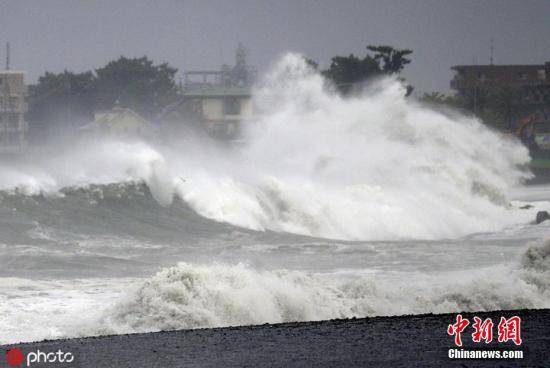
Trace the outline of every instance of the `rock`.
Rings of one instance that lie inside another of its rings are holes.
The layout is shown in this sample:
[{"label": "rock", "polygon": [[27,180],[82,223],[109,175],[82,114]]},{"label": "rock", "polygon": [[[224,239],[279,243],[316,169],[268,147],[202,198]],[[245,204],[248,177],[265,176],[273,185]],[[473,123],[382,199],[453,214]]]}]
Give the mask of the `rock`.
[{"label": "rock", "polygon": [[539,224],[545,221],[550,219],[550,214],[546,211],[539,211],[536,216],[536,224]]}]

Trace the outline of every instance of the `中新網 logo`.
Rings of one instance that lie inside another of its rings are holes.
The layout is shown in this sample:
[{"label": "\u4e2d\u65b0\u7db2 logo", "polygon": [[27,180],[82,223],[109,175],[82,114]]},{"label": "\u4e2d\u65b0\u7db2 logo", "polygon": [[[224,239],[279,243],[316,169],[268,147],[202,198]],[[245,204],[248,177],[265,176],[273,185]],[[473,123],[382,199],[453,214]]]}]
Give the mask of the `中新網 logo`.
[{"label": "\u4e2d\u65b0\u7db2 logo", "polygon": [[[497,328],[498,338],[498,342],[503,343],[511,341],[518,346],[522,344],[521,331],[521,318],[517,316],[514,316],[509,318],[501,317]],[[472,334],[472,341],[476,343],[482,342],[489,343],[493,341],[493,330],[494,324],[491,318],[487,318],[484,320],[476,316],[472,318],[474,322],[471,326],[474,330]],[[462,334],[470,324],[470,321],[459,314],[457,314],[455,323],[449,325],[447,329],[447,334],[454,337],[454,342],[456,346],[462,346]]]}]

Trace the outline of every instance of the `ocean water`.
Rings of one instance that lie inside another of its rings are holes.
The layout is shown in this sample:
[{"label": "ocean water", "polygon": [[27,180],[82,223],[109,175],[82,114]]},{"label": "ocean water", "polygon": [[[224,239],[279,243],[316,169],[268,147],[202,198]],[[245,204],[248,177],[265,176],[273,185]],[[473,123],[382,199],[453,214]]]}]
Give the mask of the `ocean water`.
[{"label": "ocean water", "polygon": [[534,225],[536,211],[550,209],[550,186],[526,186],[521,183],[531,175],[525,168],[529,160],[528,151],[517,142],[484,128],[477,120],[452,111],[436,112],[405,98],[402,84],[390,79],[373,82],[359,95],[344,99],[335,94],[320,75],[309,69],[299,56],[290,54],[279,61],[258,85],[254,94],[259,117],[247,126],[242,142],[223,144],[189,132],[169,145],[132,141],[109,140],[65,143],[54,152],[17,159],[0,159],[0,343],[119,333],[399,314],[550,307],[550,222]]}]

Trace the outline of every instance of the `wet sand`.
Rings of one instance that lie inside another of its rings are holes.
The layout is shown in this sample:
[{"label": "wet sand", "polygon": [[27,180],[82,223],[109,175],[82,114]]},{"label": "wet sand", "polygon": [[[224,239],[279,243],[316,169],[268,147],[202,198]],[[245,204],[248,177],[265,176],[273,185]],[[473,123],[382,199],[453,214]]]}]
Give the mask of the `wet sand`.
[{"label": "wet sand", "polygon": [[[464,313],[463,317],[472,319],[474,315],[484,318],[491,317],[494,323],[494,341],[489,344],[472,342],[470,325],[463,334],[464,348],[504,350],[523,350],[524,358],[512,360],[453,360],[448,357],[448,350],[454,347],[453,338],[447,334],[447,326],[455,321],[456,314],[398,316],[265,325],[176,331],[57,340],[2,346],[2,352],[17,345],[25,354],[31,351],[55,352],[59,349],[74,354],[74,363],[31,364],[32,367],[550,367],[550,309]],[[497,326],[501,316],[510,317],[516,314],[522,318],[522,346],[516,346],[513,342],[497,343]],[[1,353],[0,366],[7,366],[5,354]]]}]

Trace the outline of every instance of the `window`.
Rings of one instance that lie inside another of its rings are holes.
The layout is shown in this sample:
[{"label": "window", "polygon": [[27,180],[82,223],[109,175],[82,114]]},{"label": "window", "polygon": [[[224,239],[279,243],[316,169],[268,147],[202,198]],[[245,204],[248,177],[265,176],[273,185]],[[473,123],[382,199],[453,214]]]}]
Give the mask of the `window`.
[{"label": "window", "polygon": [[9,114],[8,117],[7,125],[8,129],[16,129],[18,128],[19,116],[16,114]]},{"label": "window", "polygon": [[14,109],[18,109],[19,107],[19,98],[17,97],[10,97],[10,108]]},{"label": "window", "polygon": [[224,99],[224,107],[223,107],[225,116],[226,115],[239,115],[240,113],[240,101],[238,98],[230,97]]},{"label": "window", "polygon": [[8,132],[7,135],[7,140],[9,145],[19,145],[21,144],[21,140],[20,135],[18,132]]},{"label": "window", "polygon": [[537,70],[537,76],[539,80],[545,80],[546,78],[546,73],[545,69],[541,69]]},{"label": "window", "polygon": [[521,72],[517,74],[519,75],[518,76],[520,80],[527,80],[527,73],[525,72]]}]

